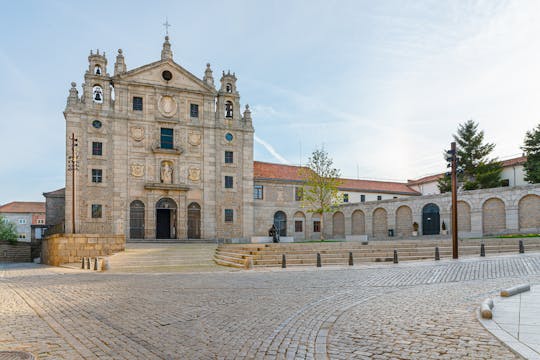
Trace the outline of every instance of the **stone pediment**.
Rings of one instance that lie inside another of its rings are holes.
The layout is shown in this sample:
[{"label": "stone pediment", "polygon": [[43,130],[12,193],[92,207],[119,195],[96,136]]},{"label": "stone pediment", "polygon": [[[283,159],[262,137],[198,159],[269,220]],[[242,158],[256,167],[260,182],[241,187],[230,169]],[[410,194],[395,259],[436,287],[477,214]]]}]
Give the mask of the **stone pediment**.
[{"label": "stone pediment", "polygon": [[[191,91],[195,91],[212,94],[216,94],[216,90],[176,63],[172,59],[162,60],[149,64],[143,66],[115,76],[116,81],[124,81],[128,82],[141,83],[149,85],[154,85],[165,86],[173,88],[184,89]],[[164,79],[163,74],[164,71],[168,71],[172,76],[168,81]]]}]

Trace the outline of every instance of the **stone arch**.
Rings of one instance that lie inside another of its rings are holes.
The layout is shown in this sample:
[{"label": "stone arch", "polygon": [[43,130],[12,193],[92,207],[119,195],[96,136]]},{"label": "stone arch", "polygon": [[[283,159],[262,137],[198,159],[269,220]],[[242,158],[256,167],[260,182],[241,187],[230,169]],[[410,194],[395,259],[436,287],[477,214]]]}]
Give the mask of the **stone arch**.
[{"label": "stone arch", "polygon": [[197,202],[193,202],[188,205],[188,221],[187,225],[188,233],[188,238],[193,239],[201,239],[201,206]]},{"label": "stone arch", "polygon": [[167,197],[163,197],[156,204],[155,208],[156,214],[156,239],[173,239],[177,237],[176,231],[177,217],[177,206],[176,202],[172,199]]},{"label": "stone arch", "polygon": [[345,218],[343,213],[339,211],[333,214],[333,237],[338,238],[344,238],[345,236]]},{"label": "stone arch", "polygon": [[412,235],[413,227],[412,223],[413,223],[412,211],[410,207],[405,205],[401,205],[396,211],[396,235],[406,237]]},{"label": "stone arch", "polygon": [[383,238],[387,237],[388,226],[387,215],[387,211],[383,208],[378,208],[374,210],[372,219],[373,235],[376,238]]},{"label": "stone arch", "polygon": [[518,204],[519,228],[521,230],[536,230],[540,228],[540,196],[534,194],[530,194],[525,196],[520,199]]},{"label": "stone arch", "polygon": [[470,232],[471,230],[471,208],[469,204],[467,202],[463,201],[458,201],[457,203],[458,219],[458,231],[465,232]]},{"label": "stone arch", "polygon": [[356,210],[352,213],[351,220],[351,228],[352,226],[351,233],[353,235],[365,235],[366,232],[365,227],[365,215],[363,211],[361,210]]},{"label": "stone arch", "polygon": [[145,225],[145,206],[143,202],[139,200],[135,200],[130,203],[130,239],[144,239]]},{"label": "stone arch", "polygon": [[501,199],[497,198],[490,198],[484,202],[482,206],[483,232],[483,234],[495,234],[503,232],[506,230],[506,217],[505,204]]},{"label": "stone arch", "polygon": [[279,234],[279,236],[287,236],[287,215],[282,210],[275,212],[274,217],[273,223],[275,226]]},{"label": "stone arch", "polygon": [[440,209],[438,205],[434,203],[427,203],[422,209],[422,235],[436,235],[440,234]]},{"label": "stone arch", "polygon": [[304,213],[300,211],[297,211],[294,215],[293,217],[294,221],[294,229],[295,237],[305,238],[306,228],[306,218]]}]

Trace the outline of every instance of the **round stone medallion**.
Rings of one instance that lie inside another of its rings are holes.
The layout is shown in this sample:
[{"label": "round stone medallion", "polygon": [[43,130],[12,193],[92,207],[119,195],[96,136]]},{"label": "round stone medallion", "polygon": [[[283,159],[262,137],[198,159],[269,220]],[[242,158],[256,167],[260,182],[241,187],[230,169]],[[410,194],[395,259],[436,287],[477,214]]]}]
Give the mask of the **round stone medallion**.
[{"label": "round stone medallion", "polygon": [[167,117],[171,117],[175,115],[177,111],[178,106],[176,100],[170,96],[166,95],[160,98],[158,105],[160,111],[163,116]]}]

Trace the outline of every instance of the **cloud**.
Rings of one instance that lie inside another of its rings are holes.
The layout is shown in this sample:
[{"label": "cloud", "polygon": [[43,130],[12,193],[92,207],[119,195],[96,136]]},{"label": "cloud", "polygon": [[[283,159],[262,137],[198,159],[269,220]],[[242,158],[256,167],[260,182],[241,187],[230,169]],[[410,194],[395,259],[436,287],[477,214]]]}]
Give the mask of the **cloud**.
[{"label": "cloud", "polygon": [[256,135],[254,135],[254,140],[261,145],[277,160],[281,163],[284,164],[290,164],[290,162],[278,153],[273,146],[269,144],[265,141],[261,139]]}]

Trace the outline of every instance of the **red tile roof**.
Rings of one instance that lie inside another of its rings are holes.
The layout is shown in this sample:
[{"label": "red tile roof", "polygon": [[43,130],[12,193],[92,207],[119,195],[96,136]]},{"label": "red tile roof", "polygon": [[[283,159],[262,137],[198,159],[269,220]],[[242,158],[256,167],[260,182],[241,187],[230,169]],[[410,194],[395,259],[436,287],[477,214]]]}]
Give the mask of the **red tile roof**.
[{"label": "red tile roof", "polygon": [[[419,179],[411,180],[407,180],[407,183],[409,186],[421,184],[437,181],[440,178],[444,176],[444,172],[439,174],[431,175]],[[501,161],[502,167],[508,167],[512,166],[521,165],[526,162],[527,159],[525,155],[520,157],[514,158]]]},{"label": "red tile roof", "polygon": [[523,156],[515,158],[501,161],[503,167],[507,167],[511,166],[520,165],[525,163],[527,159],[526,156]]},{"label": "red tile roof", "polygon": [[[339,186],[340,190],[350,190],[370,192],[392,193],[396,193],[414,195],[421,195],[419,193],[409,187],[404,183],[380,181],[349,179],[342,179],[342,184]],[[304,167],[254,161],[254,180],[271,180],[294,181],[302,181],[302,178],[299,173],[302,168],[307,169]]]},{"label": "red tile roof", "polygon": [[20,202],[14,201],[16,202],[11,202],[7,204],[0,206],[0,213],[45,213],[45,202]]}]

